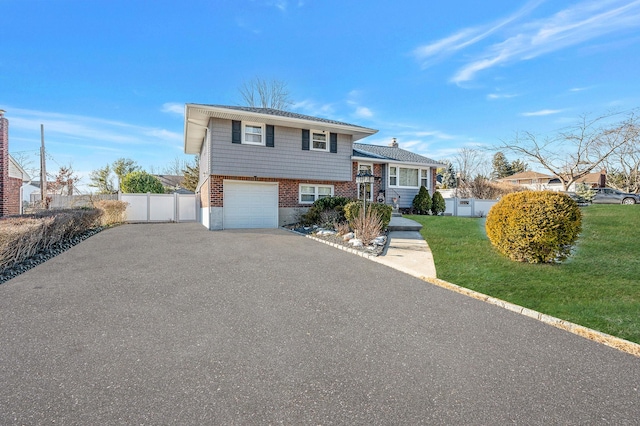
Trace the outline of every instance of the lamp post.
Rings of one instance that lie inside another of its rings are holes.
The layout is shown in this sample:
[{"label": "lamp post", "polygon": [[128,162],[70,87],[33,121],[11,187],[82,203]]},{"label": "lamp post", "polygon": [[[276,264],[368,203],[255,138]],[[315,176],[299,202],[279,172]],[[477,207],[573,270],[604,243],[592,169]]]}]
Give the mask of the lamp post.
[{"label": "lamp post", "polygon": [[[360,189],[360,185],[365,185],[366,188],[366,184],[373,184],[375,177],[367,170],[361,171],[356,175],[356,181]],[[366,190],[364,188],[362,192],[363,194],[363,214],[366,215]]]}]

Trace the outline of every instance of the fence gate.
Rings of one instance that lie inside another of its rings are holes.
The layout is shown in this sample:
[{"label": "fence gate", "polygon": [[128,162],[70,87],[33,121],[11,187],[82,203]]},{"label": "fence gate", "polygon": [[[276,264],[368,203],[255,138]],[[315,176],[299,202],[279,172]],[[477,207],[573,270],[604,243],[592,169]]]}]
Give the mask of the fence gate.
[{"label": "fence gate", "polygon": [[126,218],[127,222],[188,222],[197,220],[196,213],[196,198],[195,194],[155,194],[147,193],[145,194],[120,194],[119,200],[129,203],[126,210]]}]

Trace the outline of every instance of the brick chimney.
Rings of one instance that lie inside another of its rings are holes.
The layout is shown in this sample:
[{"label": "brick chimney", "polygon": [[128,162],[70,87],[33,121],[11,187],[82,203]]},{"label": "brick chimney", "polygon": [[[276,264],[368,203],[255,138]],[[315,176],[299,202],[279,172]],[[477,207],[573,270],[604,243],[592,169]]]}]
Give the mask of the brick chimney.
[{"label": "brick chimney", "polygon": [[9,190],[10,186],[9,181],[9,173],[8,128],[9,122],[4,116],[5,111],[0,109],[0,217],[9,214]]},{"label": "brick chimney", "polygon": [[388,146],[390,147],[397,148],[399,147],[398,143],[396,138],[394,137],[391,142],[390,142]]}]

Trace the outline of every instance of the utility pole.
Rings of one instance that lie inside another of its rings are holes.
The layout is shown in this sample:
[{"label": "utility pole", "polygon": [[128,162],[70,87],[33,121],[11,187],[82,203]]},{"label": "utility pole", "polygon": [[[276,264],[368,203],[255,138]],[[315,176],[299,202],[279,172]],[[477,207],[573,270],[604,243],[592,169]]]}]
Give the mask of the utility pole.
[{"label": "utility pole", "polygon": [[41,201],[45,206],[46,204],[47,183],[46,172],[45,144],[44,139],[44,126],[45,125],[41,124],[41,138],[40,161],[40,177],[41,197]]}]

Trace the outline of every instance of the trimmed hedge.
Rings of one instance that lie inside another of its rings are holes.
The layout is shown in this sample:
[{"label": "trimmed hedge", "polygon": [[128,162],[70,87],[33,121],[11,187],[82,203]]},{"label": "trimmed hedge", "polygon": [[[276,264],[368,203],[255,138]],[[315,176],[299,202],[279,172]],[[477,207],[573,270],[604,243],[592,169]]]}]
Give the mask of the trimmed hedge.
[{"label": "trimmed hedge", "polygon": [[486,231],[490,241],[501,253],[515,261],[534,263],[552,263],[566,259],[581,230],[581,223],[582,215],[576,202],[567,195],[562,193],[547,191],[525,191],[506,195],[492,207],[487,216],[486,225]]}]

